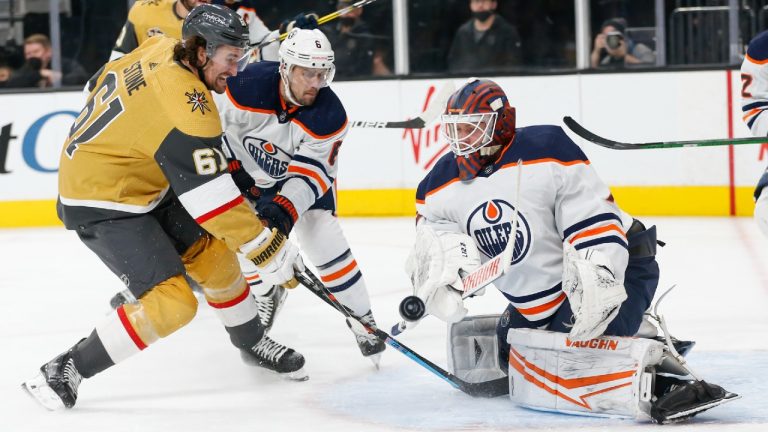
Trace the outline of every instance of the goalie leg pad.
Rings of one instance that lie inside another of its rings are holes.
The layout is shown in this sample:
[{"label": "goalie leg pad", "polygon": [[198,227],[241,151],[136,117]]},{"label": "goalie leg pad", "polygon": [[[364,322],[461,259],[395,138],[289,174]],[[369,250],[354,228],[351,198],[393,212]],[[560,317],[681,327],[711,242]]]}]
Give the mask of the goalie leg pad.
[{"label": "goalie leg pad", "polygon": [[514,403],[534,409],[584,415],[633,418],[647,418],[653,396],[653,366],[660,362],[664,348],[663,344],[654,340],[616,337],[605,337],[579,342],[570,341],[567,334],[531,329],[513,329],[508,332],[510,398]]},{"label": "goalie leg pad", "polygon": [[476,383],[489,381],[507,376],[500,364],[499,345],[497,341],[496,330],[500,315],[484,315],[467,317],[458,322],[449,324],[448,335],[448,369],[458,377],[468,382]]}]

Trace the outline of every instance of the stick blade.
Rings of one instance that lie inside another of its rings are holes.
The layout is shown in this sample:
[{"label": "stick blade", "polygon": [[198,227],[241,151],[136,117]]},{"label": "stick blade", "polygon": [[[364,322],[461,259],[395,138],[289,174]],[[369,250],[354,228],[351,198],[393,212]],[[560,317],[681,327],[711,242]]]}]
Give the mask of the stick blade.
[{"label": "stick blade", "polygon": [[572,131],[582,138],[597,145],[610,149],[621,150],[637,149],[642,147],[631,144],[618,142],[601,137],[589,131],[569,116],[563,118],[564,124]]}]

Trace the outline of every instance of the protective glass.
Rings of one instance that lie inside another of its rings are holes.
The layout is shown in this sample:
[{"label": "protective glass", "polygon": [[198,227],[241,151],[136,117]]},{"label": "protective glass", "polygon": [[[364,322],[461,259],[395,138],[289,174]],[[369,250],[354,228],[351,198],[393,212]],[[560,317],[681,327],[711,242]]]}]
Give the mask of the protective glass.
[{"label": "protective glass", "polygon": [[215,54],[209,59],[213,62],[223,67],[229,68],[236,65],[238,71],[242,71],[248,64],[250,62],[251,54],[253,50],[252,48],[245,49],[228,46],[219,46],[216,50]]},{"label": "protective glass", "polygon": [[497,118],[497,113],[494,112],[490,113],[458,114],[445,114],[441,116],[442,128],[442,133],[454,153],[458,156],[464,156],[473,153],[492,142],[494,129]]}]

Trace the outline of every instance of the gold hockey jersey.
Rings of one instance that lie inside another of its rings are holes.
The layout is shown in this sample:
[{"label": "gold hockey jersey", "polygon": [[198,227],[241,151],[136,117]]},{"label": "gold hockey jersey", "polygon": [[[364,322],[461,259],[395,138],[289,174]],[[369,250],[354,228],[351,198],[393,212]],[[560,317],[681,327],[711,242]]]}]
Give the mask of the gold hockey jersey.
[{"label": "gold hockey jersey", "polygon": [[168,193],[173,193],[193,218],[214,236],[223,240],[234,250],[242,244],[255,238],[262,228],[262,224],[243,198],[228,172],[226,161],[220,147],[221,126],[217,109],[208,90],[195,73],[173,60],[172,51],[177,40],[160,36],[151,39],[138,49],[119,59],[106,64],[88,85],[91,91],[86,105],[75,120],[62,150],[59,172],[59,216],[68,228],[101,220],[124,217],[151,212]]},{"label": "gold hockey jersey", "polygon": [[175,6],[176,0],[137,0],[129,11],[128,18],[115,44],[114,51],[128,53],[132,51],[152,36],[162,34],[175,39],[181,39],[181,30],[183,19],[176,13]]}]

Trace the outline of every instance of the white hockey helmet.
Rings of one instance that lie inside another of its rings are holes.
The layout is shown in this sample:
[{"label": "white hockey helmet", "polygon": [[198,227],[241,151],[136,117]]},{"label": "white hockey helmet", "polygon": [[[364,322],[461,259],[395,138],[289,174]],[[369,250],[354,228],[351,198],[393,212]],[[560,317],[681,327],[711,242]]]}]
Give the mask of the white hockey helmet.
[{"label": "white hockey helmet", "polygon": [[289,87],[291,70],[296,66],[314,70],[321,69],[325,70],[318,87],[326,87],[331,83],[335,74],[334,53],[329,40],[319,29],[297,29],[292,30],[281,44],[279,51],[280,63],[280,70],[287,96],[292,103],[300,106],[291,93]]}]

